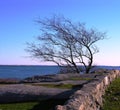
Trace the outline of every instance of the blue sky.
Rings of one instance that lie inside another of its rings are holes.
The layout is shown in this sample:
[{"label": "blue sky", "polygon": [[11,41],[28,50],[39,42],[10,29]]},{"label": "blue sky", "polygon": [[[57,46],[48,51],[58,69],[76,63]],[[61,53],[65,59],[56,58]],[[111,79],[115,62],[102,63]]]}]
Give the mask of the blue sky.
[{"label": "blue sky", "polygon": [[26,42],[30,42],[34,41],[36,36],[40,35],[39,29],[39,25],[34,22],[36,19],[41,18],[48,17],[48,18],[54,14],[61,15],[71,19],[72,21],[79,22],[77,21],[86,23],[86,26],[96,28],[100,31],[104,31],[108,33],[107,34],[108,39],[101,41],[97,43],[100,50],[100,52],[99,53],[95,55],[94,64],[99,65],[120,65],[120,53],[119,49],[120,45],[120,13],[120,0],[1,0],[0,3],[0,64],[7,64],[11,65],[16,64],[21,65],[34,65],[38,64],[43,65],[48,63],[38,61],[34,59],[34,60],[27,57],[25,57],[30,55],[24,50],[26,47]]}]

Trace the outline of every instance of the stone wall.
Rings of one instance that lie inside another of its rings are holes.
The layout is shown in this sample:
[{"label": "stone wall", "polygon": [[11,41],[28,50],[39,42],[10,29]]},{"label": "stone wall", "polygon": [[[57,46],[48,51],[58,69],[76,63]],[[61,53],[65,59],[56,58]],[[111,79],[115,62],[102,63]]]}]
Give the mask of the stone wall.
[{"label": "stone wall", "polygon": [[109,73],[107,73],[103,75],[99,75],[93,80],[89,83],[85,85],[81,89],[76,91],[64,105],[60,105],[56,106],[56,110],[100,110],[102,105],[103,100],[102,96],[104,95],[106,89],[111,82],[116,78],[120,76],[120,71],[118,70],[113,70]]}]

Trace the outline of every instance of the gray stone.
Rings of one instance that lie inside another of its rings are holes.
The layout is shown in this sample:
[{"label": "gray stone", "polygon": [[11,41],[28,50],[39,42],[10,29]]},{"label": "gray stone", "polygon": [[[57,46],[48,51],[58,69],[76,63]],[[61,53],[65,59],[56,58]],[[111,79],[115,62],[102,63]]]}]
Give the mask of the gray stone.
[{"label": "gray stone", "polygon": [[[110,84],[112,81],[118,77],[120,77],[120,71],[118,70],[115,70],[111,71],[105,75],[102,74],[102,77],[101,75],[96,77],[97,79],[98,80],[93,80],[90,82],[84,85],[81,89],[76,91],[64,105],[60,105],[56,107],[56,110],[100,110],[103,104],[103,100],[102,96],[104,95],[106,89]],[[113,99],[116,100],[118,99]]]}]

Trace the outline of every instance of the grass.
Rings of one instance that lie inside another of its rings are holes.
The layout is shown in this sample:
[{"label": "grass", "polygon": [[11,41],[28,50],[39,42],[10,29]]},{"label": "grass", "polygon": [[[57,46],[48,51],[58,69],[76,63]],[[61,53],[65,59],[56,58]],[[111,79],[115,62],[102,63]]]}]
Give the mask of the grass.
[{"label": "grass", "polygon": [[111,85],[110,85],[106,91],[105,95],[104,96],[104,102],[102,110],[120,110],[120,78],[117,78],[117,79],[113,81]]},{"label": "grass", "polygon": [[64,84],[60,83],[62,84],[33,84],[31,85],[38,86],[42,86],[52,88],[58,88],[65,89],[69,89],[73,88],[74,85],[70,84]]},{"label": "grass", "polygon": [[[67,99],[59,100],[50,99],[48,100],[41,101],[37,102],[39,101],[33,102],[26,102],[14,103],[4,104],[0,104],[0,110],[50,110],[52,107],[52,110],[55,106],[60,104],[60,105],[64,104],[64,103],[66,100]],[[53,88],[69,89],[71,89],[77,86],[78,85],[69,84],[65,84],[62,83],[58,84],[32,84],[30,85],[39,86],[43,86]],[[76,81],[79,80],[91,80],[91,78],[83,78],[76,77],[68,79],[71,80]],[[5,84],[0,84],[0,86],[3,86],[7,84]]]},{"label": "grass", "polygon": [[66,100],[65,99],[61,100],[60,100],[48,99],[50,100],[46,100],[37,102],[28,102],[18,103],[4,104],[0,104],[0,110],[54,110],[55,106],[59,104],[64,104]]},{"label": "grass", "polygon": [[33,107],[39,103],[37,102],[24,102],[22,103],[16,103],[4,104],[0,104],[0,110],[32,110]]},{"label": "grass", "polygon": [[76,77],[72,77],[74,78],[70,78],[69,80],[78,81],[79,80],[83,80],[88,81],[92,79],[93,78],[86,78]]},{"label": "grass", "polygon": [[[78,85],[69,84],[65,84],[61,83],[59,84],[32,84],[30,85],[37,86],[42,86],[51,88],[55,88],[66,89],[71,89],[75,87],[76,86]],[[88,81],[92,79],[93,78],[82,78],[78,77],[74,77],[67,80],[77,81],[82,80]]]},{"label": "grass", "polygon": [[[32,84],[30,85],[37,86],[42,86],[51,88],[55,88],[66,89],[70,89],[75,88],[73,87],[77,85],[69,84],[65,84],[59,83],[61,84]],[[93,78],[84,78],[78,77],[74,77],[67,80],[77,81],[82,80],[88,81],[92,79]]]}]

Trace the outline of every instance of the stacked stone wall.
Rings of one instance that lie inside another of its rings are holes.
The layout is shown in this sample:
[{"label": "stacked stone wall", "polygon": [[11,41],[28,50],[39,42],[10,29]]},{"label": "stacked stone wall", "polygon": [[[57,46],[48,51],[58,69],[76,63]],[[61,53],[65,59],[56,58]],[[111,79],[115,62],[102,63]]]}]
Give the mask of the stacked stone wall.
[{"label": "stacked stone wall", "polygon": [[89,83],[84,85],[81,89],[76,91],[64,105],[60,105],[56,106],[56,110],[100,110],[103,104],[103,96],[105,93],[106,88],[110,85],[112,81],[118,77],[120,77],[120,71],[118,70],[114,70],[109,73],[103,75],[99,75],[93,80]]}]

